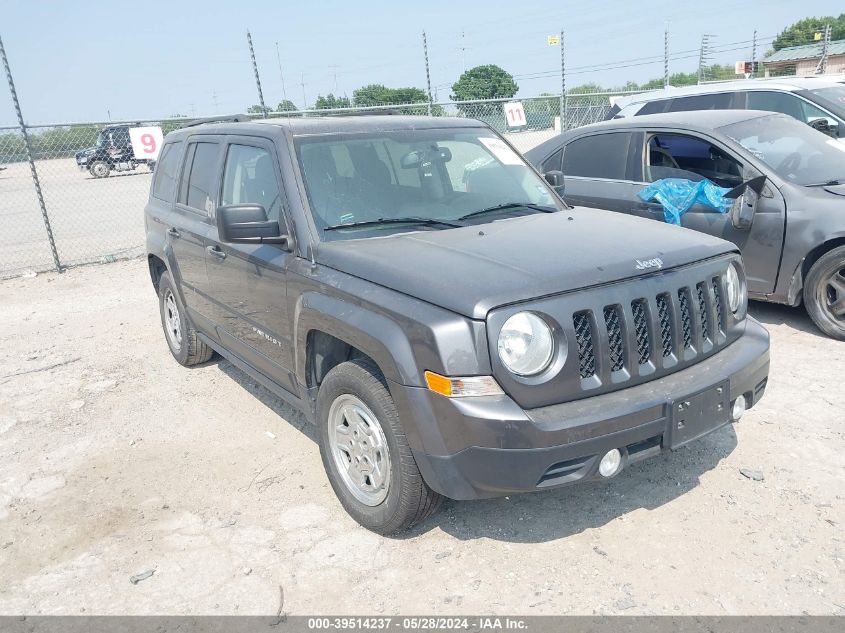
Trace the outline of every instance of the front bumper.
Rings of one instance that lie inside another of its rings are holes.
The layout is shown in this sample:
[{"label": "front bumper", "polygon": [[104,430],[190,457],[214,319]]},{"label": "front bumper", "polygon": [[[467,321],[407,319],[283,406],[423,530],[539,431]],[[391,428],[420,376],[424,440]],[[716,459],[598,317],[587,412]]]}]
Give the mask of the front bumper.
[{"label": "front bumper", "polygon": [[[715,355],[666,377],[611,393],[526,411],[507,396],[448,399],[422,388],[391,385],[401,418],[413,423],[405,425],[414,456],[429,487],[452,499],[478,499],[551,488],[595,477],[602,454],[615,447],[623,452],[623,464],[636,462],[670,447],[672,406],[693,394],[723,388],[728,403],[743,394],[750,409],[764,394],[769,368],[769,333],[757,322],[749,317],[744,335]],[[684,441],[691,441],[730,422],[724,420],[704,427],[702,432]]]}]

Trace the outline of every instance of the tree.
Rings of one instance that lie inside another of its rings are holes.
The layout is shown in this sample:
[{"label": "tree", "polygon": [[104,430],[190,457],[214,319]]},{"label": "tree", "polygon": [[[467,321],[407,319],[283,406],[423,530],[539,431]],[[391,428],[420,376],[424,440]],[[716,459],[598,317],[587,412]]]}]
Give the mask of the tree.
[{"label": "tree", "polygon": [[485,65],[475,67],[463,73],[453,85],[451,99],[455,101],[493,99],[513,97],[518,90],[518,86],[515,82],[512,75],[496,65]]},{"label": "tree", "polygon": [[262,106],[258,104],[248,106],[247,111],[248,114],[264,114],[266,109],[268,113],[271,110],[268,108],[262,108]]},{"label": "tree", "polygon": [[348,108],[352,105],[348,97],[335,97],[331,92],[326,96],[318,95],[315,105],[315,109],[327,109]]},{"label": "tree", "polygon": [[286,99],[278,103],[276,108],[276,112],[293,112],[297,111],[297,106],[290,100]]},{"label": "tree", "polygon": [[782,31],[773,42],[772,46],[775,51],[788,47],[815,43],[815,33],[819,32],[823,33],[826,25],[831,25],[831,40],[845,39],[845,12],[836,17],[830,16],[805,18],[794,23]]},{"label": "tree", "polygon": [[384,105],[397,105],[413,103],[427,103],[428,97],[424,90],[414,87],[389,88],[381,84],[370,84],[357,89],[353,93],[353,102],[356,107],[368,107]]}]

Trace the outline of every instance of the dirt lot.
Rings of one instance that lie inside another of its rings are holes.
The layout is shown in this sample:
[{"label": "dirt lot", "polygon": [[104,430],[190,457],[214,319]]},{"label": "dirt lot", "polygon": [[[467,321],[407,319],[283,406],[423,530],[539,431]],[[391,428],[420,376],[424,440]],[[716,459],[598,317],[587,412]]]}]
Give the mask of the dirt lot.
[{"label": "dirt lot", "polygon": [[[0,282],[0,590],[0,613],[122,614],[275,614],[281,603],[286,614],[463,613],[845,614],[845,391],[842,387],[845,344],[820,337],[801,310],[757,305],[751,310],[772,332],[772,370],[767,396],[734,427],[722,430],[685,449],[635,465],[613,481],[491,501],[447,504],[441,513],[401,539],[381,538],[359,527],[340,509],[323,473],[312,430],[300,416],[223,360],[189,370],[176,365],[166,349],[144,261],[130,261]],[[744,477],[739,469],[761,470],[763,482]],[[155,574],[133,585],[129,577],[150,570]]]}]

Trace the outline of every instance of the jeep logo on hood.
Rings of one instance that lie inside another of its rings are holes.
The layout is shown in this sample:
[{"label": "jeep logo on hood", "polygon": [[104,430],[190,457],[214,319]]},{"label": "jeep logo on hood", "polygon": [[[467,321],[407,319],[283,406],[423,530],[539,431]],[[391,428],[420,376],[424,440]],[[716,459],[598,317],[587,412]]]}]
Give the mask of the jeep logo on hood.
[{"label": "jeep logo on hood", "polygon": [[639,270],[645,270],[651,268],[656,268],[660,269],[663,265],[663,261],[659,258],[653,258],[651,259],[642,261],[638,259],[634,261],[636,261],[636,268]]}]

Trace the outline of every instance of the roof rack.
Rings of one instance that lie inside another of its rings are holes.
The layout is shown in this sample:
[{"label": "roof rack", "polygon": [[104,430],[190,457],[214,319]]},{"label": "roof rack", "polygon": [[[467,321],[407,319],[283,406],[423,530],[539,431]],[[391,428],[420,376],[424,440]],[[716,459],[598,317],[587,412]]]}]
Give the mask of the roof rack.
[{"label": "roof rack", "polygon": [[183,124],[181,127],[184,128],[196,126],[208,123],[241,122],[247,122],[253,119],[245,114],[238,114],[236,115],[229,115],[199,118],[191,120]]}]

